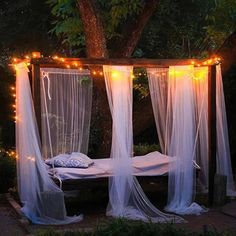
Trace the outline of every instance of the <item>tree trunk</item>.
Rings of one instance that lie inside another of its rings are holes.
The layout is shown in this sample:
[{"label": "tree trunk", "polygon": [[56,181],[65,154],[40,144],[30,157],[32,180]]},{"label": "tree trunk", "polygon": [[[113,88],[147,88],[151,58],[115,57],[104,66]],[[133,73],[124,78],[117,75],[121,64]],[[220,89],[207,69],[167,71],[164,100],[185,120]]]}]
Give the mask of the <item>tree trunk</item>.
[{"label": "tree trunk", "polygon": [[131,57],[132,54],[137,45],[143,31],[147,23],[156,10],[159,0],[148,0],[150,1],[146,1],[146,3],[142,12],[135,20],[135,21],[128,24],[127,24],[123,27],[122,34],[123,37],[119,37],[119,39],[114,41],[113,39],[112,44],[119,48],[113,48],[113,50],[111,56],[115,58],[122,57]]},{"label": "tree trunk", "polygon": [[85,36],[87,57],[96,58],[103,58],[108,56],[107,48],[106,45],[106,41],[104,32],[104,28],[102,24],[101,18],[96,8],[95,0],[78,0],[78,5],[83,25],[83,28]]},{"label": "tree trunk", "polygon": [[[111,117],[107,98],[105,84],[103,78],[95,76],[93,76],[93,92],[92,115],[91,119],[92,128],[97,131],[93,134],[97,136],[97,138],[90,136],[90,145],[92,145],[95,153],[96,151],[99,156],[107,156],[109,153],[111,142]],[[102,24],[101,18],[97,10],[94,0],[78,0],[78,5],[80,12],[81,17],[83,24],[83,28],[85,36],[86,42],[86,49],[87,57],[92,58],[104,58],[108,57],[108,53],[106,45],[106,41],[104,32],[104,28]],[[97,70],[102,68],[91,68],[91,70]]]},{"label": "tree trunk", "polygon": [[[90,140],[95,147],[97,154],[101,157],[109,155],[111,146],[111,129],[112,125],[110,112],[105,87],[104,78],[94,77],[93,105],[92,106],[92,120],[91,122],[94,130],[98,130],[93,134],[100,138],[91,138]],[[108,53],[103,24],[97,8],[95,0],[78,0],[77,3],[83,24],[85,36],[87,57],[94,58],[105,58],[109,56]],[[159,1],[157,0],[147,1],[141,14],[137,17],[136,21],[131,23],[126,27],[124,28],[122,41],[113,42],[113,44],[117,46],[116,51],[112,56],[121,57],[130,57],[132,54],[140,38],[144,28],[150,18],[153,14]],[[148,125],[147,121],[151,119],[147,116],[136,114],[134,122],[135,129],[139,132],[143,131]],[[145,106],[145,110],[149,107]]]}]

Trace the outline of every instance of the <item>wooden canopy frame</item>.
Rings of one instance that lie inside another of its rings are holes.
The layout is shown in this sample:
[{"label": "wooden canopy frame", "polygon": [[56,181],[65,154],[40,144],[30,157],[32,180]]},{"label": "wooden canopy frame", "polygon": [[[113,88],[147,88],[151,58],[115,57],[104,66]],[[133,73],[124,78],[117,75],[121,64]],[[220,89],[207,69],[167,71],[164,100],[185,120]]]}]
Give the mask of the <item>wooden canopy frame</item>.
[{"label": "wooden canopy frame", "polygon": [[40,68],[46,67],[51,68],[66,68],[66,63],[72,64],[73,69],[73,62],[76,63],[77,67],[84,67],[90,69],[100,67],[103,65],[131,65],[135,67],[148,68],[154,68],[156,67],[163,68],[171,66],[189,65],[202,66],[208,66],[209,70],[208,79],[208,132],[209,151],[208,155],[209,165],[209,188],[208,199],[209,205],[213,205],[214,195],[214,179],[216,172],[216,149],[217,145],[216,141],[216,67],[217,63],[210,63],[206,64],[204,60],[190,59],[132,59],[125,58],[113,59],[102,59],[80,58],[57,58],[46,57],[42,58],[33,58],[29,61],[32,67],[31,75],[32,81],[32,92],[35,111],[39,131],[41,134],[41,108],[40,103]]}]

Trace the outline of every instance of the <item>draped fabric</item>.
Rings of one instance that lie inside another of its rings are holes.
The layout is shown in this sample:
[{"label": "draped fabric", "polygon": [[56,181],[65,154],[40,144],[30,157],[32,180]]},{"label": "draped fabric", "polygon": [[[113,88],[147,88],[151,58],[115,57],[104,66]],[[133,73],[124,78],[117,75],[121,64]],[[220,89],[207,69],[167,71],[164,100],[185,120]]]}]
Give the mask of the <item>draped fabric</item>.
[{"label": "draped fabric", "polygon": [[92,97],[92,81],[88,70],[68,69],[46,68],[41,68],[41,103],[42,139],[42,149],[44,158],[49,158],[62,153],[80,152],[87,154],[88,147]]},{"label": "draped fabric", "polygon": [[28,75],[28,70],[26,64],[22,63],[16,65],[16,114],[17,118],[16,127],[16,151],[17,149],[18,188],[20,199],[23,205],[22,211],[33,223],[44,224],[66,224],[82,220],[82,216],[72,217],[67,217],[64,202],[64,197],[62,192],[54,183],[49,176],[41,154],[39,137],[32,100],[29,80]]},{"label": "draped fabric", "polygon": [[125,217],[129,219],[159,222],[168,222],[172,221],[177,222],[183,222],[182,218],[176,216],[163,213],[153,206],[144,193],[136,178],[132,176],[133,171],[131,165],[131,161],[133,149],[132,107],[132,67],[120,66],[103,66],[108,99],[113,121],[112,130],[112,138],[111,157],[113,161],[113,176],[109,178],[109,202],[107,210],[107,215],[115,217]]},{"label": "draped fabric", "polygon": [[[169,189],[167,210],[181,214],[199,214],[205,210],[193,202],[195,189],[195,173],[192,163],[195,159],[201,168],[199,175],[199,179],[204,191],[208,191],[208,153],[209,149],[208,136],[208,67],[196,67],[190,66],[184,67],[178,66],[167,69],[159,68],[147,69],[151,97],[157,129],[162,151],[167,153],[168,155],[177,157],[177,161],[173,163],[169,176]],[[224,95],[220,65],[216,65],[216,106],[217,128],[217,173],[222,174],[227,176],[227,195],[235,196],[235,188],[232,173],[228,135],[227,121],[225,107]]]},{"label": "draped fabric", "polygon": [[195,103],[195,107],[196,115],[198,118],[197,131],[196,136],[197,134],[197,140],[195,153],[196,155],[196,161],[201,168],[198,178],[201,189],[201,191],[206,192],[208,191],[208,154],[209,150],[208,139],[208,67],[194,67],[194,83]]},{"label": "draped fabric", "polygon": [[[165,122],[161,122],[160,119],[156,119],[157,127],[162,126],[163,133],[157,128],[159,139],[164,140],[168,156],[176,156],[176,161],[172,163],[169,173],[169,180],[168,203],[166,207],[166,211],[174,212],[180,214],[199,214],[205,210],[193,201],[195,190],[195,172],[193,162],[195,159],[195,154],[197,142],[197,131],[199,126],[198,119],[199,121],[195,108],[195,103],[198,101],[195,99],[194,78],[194,66],[174,66],[169,68],[168,76],[162,72],[163,69],[148,69],[149,85],[150,87],[152,103],[155,108],[154,113],[164,114],[166,118]],[[166,86],[165,85],[166,92],[158,92],[160,87],[163,82],[163,75],[167,79]],[[156,99],[162,101],[166,101],[164,106],[158,106]],[[156,96],[152,96],[155,91]]]},{"label": "draped fabric", "polygon": [[193,202],[195,186],[195,172],[193,164],[193,160],[195,159],[195,151],[196,129],[197,125],[196,120],[194,94],[194,87],[193,89],[194,81],[194,66],[174,66],[169,68],[168,93],[168,111],[167,120],[172,124],[172,128],[170,142],[168,149],[168,155],[172,156],[176,156],[177,160],[174,164],[173,162],[174,167],[169,171],[168,196],[168,203],[166,207],[168,211],[180,214],[199,214],[204,211],[199,205]]},{"label": "draped fabric", "polygon": [[166,128],[167,122],[166,123],[167,117],[167,110],[168,78],[168,68],[155,68],[147,70],[149,82],[149,86],[150,94],[152,102],[153,111],[155,119],[156,126],[158,134],[160,146],[163,153],[165,154],[167,153],[167,149],[169,142],[169,135],[167,132],[171,130]]},{"label": "draped fabric", "polygon": [[231,162],[230,151],[228,136],[228,130],[226,113],[223,87],[221,69],[220,65],[216,65],[216,111],[217,133],[217,173],[227,176],[227,195],[230,196],[236,196],[235,186],[233,178]]}]

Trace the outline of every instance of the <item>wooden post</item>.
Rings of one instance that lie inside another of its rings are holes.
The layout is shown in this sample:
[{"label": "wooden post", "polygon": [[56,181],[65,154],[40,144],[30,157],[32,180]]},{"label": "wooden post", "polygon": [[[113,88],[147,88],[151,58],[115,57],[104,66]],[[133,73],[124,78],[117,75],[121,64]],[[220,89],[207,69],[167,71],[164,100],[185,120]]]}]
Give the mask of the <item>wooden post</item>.
[{"label": "wooden post", "polygon": [[41,139],[41,107],[40,90],[40,65],[38,64],[32,64],[32,90],[33,102],[35,111],[36,119],[38,127],[40,137]]},{"label": "wooden post", "polygon": [[209,161],[209,177],[208,175],[209,181],[209,185],[208,202],[211,207],[213,205],[214,197],[214,179],[216,172],[216,120],[216,66],[214,65],[210,65],[212,66],[209,66],[208,89],[208,131],[209,151],[208,155]]}]

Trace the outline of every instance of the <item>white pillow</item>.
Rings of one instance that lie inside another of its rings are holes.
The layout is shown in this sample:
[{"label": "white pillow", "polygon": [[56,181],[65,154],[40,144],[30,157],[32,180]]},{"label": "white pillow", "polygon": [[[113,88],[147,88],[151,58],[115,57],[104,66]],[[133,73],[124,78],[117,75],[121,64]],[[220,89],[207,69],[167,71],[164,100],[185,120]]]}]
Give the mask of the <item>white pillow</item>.
[{"label": "white pillow", "polygon": [[58,166],[65,167],[65,162],[70,158],[70,154],[60,154],[52,158],[48,159],[45,160],[45,163],[52,166],[55,165],[53,166]]},{"label": "white pillow", "polygon": [[49,165],[57,167],[72,168],[87,168],[94,163],[92,159],[89,158],[89,157],[82,153],[77,152],[73,152],[70,156],[70,154],[60,154],[50,159],[45,160],[45,163]]},{"label": "white pillow", "polygon": [[90,166],[91,165],[95,162],[86,155],[82,153],[78,152],[72,152],[72,153],[69,159],[72,160],[76,160],[80,162],[82,164]]}]

